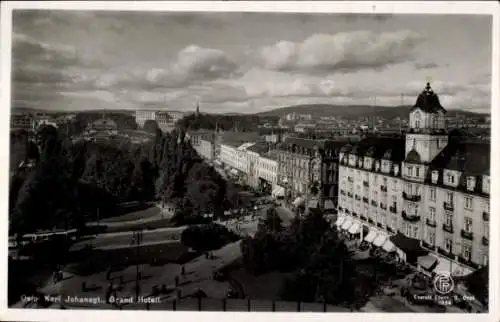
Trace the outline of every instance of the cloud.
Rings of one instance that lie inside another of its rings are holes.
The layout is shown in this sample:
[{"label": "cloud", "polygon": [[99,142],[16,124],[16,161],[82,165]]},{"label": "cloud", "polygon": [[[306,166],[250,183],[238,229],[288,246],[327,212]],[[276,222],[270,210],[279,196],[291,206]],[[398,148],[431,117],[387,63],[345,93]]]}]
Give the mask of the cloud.
[{"label": "cloud", "polygon": [[116,68],[93,73],[93,75],[87,75],[86,79],[82,79],[82,75],[77,72],[73,73],[75,82],[83,86],[87,86],[102,90],[106,89],[113,90],[131,90],[148,91],[167,90],[183,88],[195,84],[222,78],[227,78],[237,72],[238,66],[235,62],[222,51],[216,49],[204,48],[192,45],[185,48],[178,53],[176,59],[163,67],[147,68]]},{"label": "cloud", "polygon": [[378,34],[370,31],[355,31],[332,34],[316,34],[299,43],[287,41],[281,41],[273,45],[262,48],[259,54],[265,67],[272,70],[290,71],[316,71],[329,72],[334,70],[345,71],[379,68],[409,60],[413,58],[413,50],[422,39],[417,33],[410,31],[387,32]]},{"label": "cloud", "polygon": [[415,62],[414,65],[415,69],[419,70],[426,69],[431,69],[439,67],[436,63],[432,62]]}]

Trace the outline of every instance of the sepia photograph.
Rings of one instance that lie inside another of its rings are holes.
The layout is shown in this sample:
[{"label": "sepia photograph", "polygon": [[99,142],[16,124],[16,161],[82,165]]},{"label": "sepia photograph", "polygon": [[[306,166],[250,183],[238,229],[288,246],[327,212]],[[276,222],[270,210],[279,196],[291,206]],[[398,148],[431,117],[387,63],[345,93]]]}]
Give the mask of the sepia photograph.
[{"label": "sepia photograph", "polygon": [[199,11],[193,2],[191,11],[98,10],[11,8],[10,86],[8,145],[7,213],[8,227],[7,300],[9,309],[38,310],[93,310],[328,313],[490,313],[490,297],[490,204],[492,116],[493,74],[493,14],[449,14],[353,12]]}]

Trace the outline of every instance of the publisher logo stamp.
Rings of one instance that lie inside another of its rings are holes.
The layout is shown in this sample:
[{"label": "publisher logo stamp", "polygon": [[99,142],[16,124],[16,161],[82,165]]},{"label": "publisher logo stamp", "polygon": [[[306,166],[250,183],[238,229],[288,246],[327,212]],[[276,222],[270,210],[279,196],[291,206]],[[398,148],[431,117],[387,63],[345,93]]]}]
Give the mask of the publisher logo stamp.
[{"label": "publisher logo stamp", "polygon": [[446,295],[452,292],[454,288],[454,283],[453,279],[450,274],[451,273],[445,272],[439,272],[441,273],[437,273],[434,279],[434,287],[437,293],[441,294],[442,295]]}]

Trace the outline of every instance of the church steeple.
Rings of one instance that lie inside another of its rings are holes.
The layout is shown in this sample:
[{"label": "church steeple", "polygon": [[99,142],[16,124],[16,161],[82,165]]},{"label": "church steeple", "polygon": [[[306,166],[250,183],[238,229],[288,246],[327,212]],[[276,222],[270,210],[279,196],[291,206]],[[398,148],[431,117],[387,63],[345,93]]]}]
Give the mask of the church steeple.
[{"label": "church steeple", "polygon": [[196,106],[196,110],[195,115],[198,116],[200,115],[199,108],[199,102],[197,102]]}]

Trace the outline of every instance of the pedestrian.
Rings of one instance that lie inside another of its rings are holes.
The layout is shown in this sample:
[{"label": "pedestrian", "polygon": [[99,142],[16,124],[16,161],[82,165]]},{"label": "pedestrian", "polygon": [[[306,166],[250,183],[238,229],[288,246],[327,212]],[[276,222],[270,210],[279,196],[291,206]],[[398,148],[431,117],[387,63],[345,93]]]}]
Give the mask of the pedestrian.
[{"label": "pedestrian", "polygon": [[181,275],[185,275],[185,268],[183,265],[181,268]]}]

